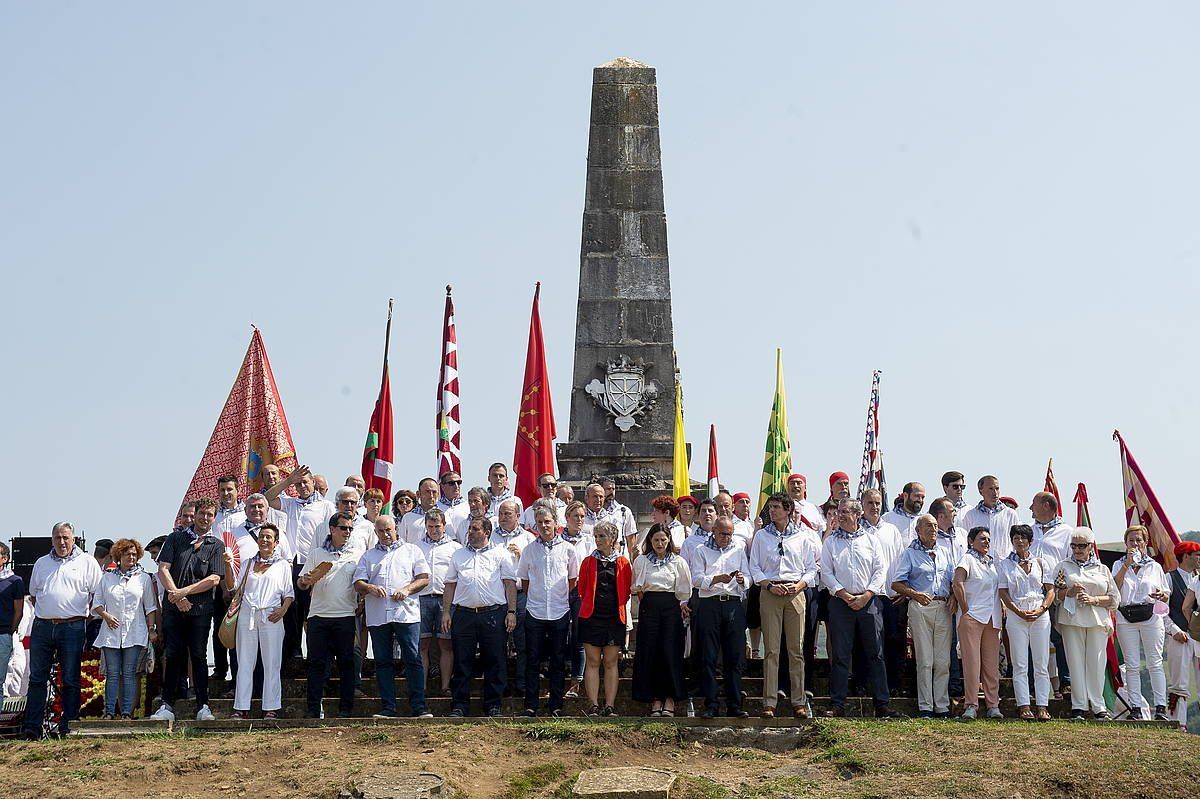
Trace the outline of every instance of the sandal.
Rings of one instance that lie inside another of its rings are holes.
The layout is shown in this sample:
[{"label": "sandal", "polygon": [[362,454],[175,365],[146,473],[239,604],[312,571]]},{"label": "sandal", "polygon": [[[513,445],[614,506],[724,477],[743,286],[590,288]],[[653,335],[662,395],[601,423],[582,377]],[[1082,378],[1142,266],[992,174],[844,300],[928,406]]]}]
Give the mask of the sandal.
[{"label": "sandal", "polygon": [[1034,721],[1036,718],[1029,706],[1021,706],[1018,710],[1018,718],[1025,721]]},{"label": "sandal", "polygon": [[599,705],[593,704],[584,711],[584,715],[590,717],[599,716],[601,713],[601,709]]},{"label": "sandal", "polygon": [[1051,716],[1047,708],[1043,707],[1039,707],[1036,717],[1037,721],[1042,722],[1050,721],[1052,717]]},{"label": "sandal", "polygon": [[656,706],[652,706],[648,715],[652,717],[657,717],[661,715],[663,711],[662,705],[658,705]]},{"label": "sandal", "polygon": [[664,708],[661,712],[661,717],[674,717],[674,711]]},{"label": "sandal", "polygon": [[764,719],[771,719],[775,718],[775,711],[773,707],[764,707],[760,713],[760,717]]}]

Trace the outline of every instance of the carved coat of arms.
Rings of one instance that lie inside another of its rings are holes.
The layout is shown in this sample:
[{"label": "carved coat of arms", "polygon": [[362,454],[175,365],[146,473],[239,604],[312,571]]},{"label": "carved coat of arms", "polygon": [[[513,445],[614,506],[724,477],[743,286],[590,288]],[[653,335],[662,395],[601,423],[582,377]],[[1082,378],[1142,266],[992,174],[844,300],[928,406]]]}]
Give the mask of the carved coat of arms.
[{"label": "carved coat of arms", "polygon": [[596,405],[614,417],[614,424],[624,433],[635,427],[640,426],[635,419],[655,407],[660,389],[655,382],[646,378],[646,365],[642,362],[632,362],[625,354],[616,359],[607,361],[604,382],[594,378],[584,389],[591,396]]}]

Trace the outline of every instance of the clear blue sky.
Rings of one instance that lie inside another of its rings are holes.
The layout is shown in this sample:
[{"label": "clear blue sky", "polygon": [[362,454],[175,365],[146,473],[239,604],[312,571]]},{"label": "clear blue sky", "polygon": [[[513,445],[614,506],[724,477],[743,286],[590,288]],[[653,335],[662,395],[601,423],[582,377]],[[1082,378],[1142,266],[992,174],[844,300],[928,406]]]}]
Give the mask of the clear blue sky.
[{"label": "clear blue sky", "polygon": [[1194,491],[1198,244],[1197,8],[1192,4],[1044,3],[779,4],[773,11],[687,4],[143,3],[5,3],[1,4],[0,246],[7,303],[0,322],[8,384],[0,400],[0,479],[7,501],[0,535],[47,534],[53,520],[71,518],[92,537],[151,536],[167,529],[228,391],[255,323],[262,329],[301,458],[336,483],[356,469],[377,385],[387,296],[398,298],[392,357],[400,482],[411,484],[433,468],[433,411],[444,284],[456,285],[466,480],[482,484],[487,463],[511,457],[533,282],[539,278],[559,428],[566,433],[592,66],[623,54],[657,66],[676,336],[696,478],[703,478],[707,424],[717,423],[723,480],[737,490],[758,487],[777,345],[784,348],[794,458],[821,496],[830,470],[858,471],[871,370],[883,369],[882,440],[891,487],[959,467],[972,479],[989,470],[1026,505],[1052,455],[1064,493],[1087,481],[1102,539],[1124,528],[1114,426],[1122,430],[1179,530],[1200,526],[1188,502]]}]

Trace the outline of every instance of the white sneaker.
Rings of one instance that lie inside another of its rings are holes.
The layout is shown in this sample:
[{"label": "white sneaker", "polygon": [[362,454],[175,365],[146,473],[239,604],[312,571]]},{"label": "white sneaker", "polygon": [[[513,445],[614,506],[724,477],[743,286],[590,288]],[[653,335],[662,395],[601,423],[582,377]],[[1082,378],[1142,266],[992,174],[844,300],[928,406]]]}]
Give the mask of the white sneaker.
[{"label": "white sneaker", "polygon": [[215,717],[206,703],[199,710],[196,715],[196,721],[215,721]]},{"label": "white sneaker", "polygon": [[1004,717],[1002,712],[998,707],[994,707],[988,709],[985,715],[987,719],[1003,719]]},{"label": "white sneaker", "polygon": [[977,710],[976,706],[967,706],[961,715],[960,718],[964,720],[975,720],[977,717]]},{"label": "white sneaker", "polygon": [[175,715],[170,705],[164,703],[149,717],[151,720],[173,722],[175,719]]}]

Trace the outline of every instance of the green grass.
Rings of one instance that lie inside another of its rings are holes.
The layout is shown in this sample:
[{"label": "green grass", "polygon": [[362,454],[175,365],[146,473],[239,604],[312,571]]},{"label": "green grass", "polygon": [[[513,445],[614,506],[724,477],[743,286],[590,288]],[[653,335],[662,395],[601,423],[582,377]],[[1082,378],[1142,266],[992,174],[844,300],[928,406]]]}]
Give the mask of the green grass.
[{"label": "green grass", "polygon": [[791,776],[773,779],[756,786],[749,787],[737,793],[738,799],[786,799],[786,797],[795,797],[817,786],[813,781],[798,777]]},{"label": "green grass", "polygon": [[354,742],[360,744],[386,743],[392,740],[390,735],[386,732],[381,730],[375,730],[373,731],[365,731],[359,734],[354,738]]},{"label": "green grass", "polygon": [[679,774],[676,781],[676,788],[672,790],[672,796],[678,795],[679,799],[732,799],[733,795],[726,787],[706,777],[684,774]]},{"label": "green grass", "polygon": [[764,752],[754,749],[742,747],[722,747],[715,750],[715,754],[718,759],[733,760],[746,762],[770,760],[771,756]]},{"label": "green grass", "polygon": [[657,743],[663,745],[679,745],[682,741],[682,728],[676,724],[659,722],[638,723],[636,729]]},{"label": "green grass", "polygon": [[54,759],[54,753],[45,748],[37,748],[23,753],[18,760],[18,764],[25,764],[45,761]]},{"label": "green grass", "polygon": [[563,763],[555,761],[525,768],[510,778],[509,786],[502,795],[502,799],[526,799],[563,779],[566,774],[566,767]]},{"label": "green grass", "polygon": [[855,776],[866,771],[867,764],[858,753],[854,744],[850,738],[841,734],[839,728],[820,722],[813,722],[813,744],[822,751],[820,756],[828,761],[841,771],[843,777]]},{"label": "green grass", "polygon": [[64,777],[70,780],[82,782],[94,780],[98,778],[99,774],[98,770],[94,769],[76,769],[64,771]]}]

